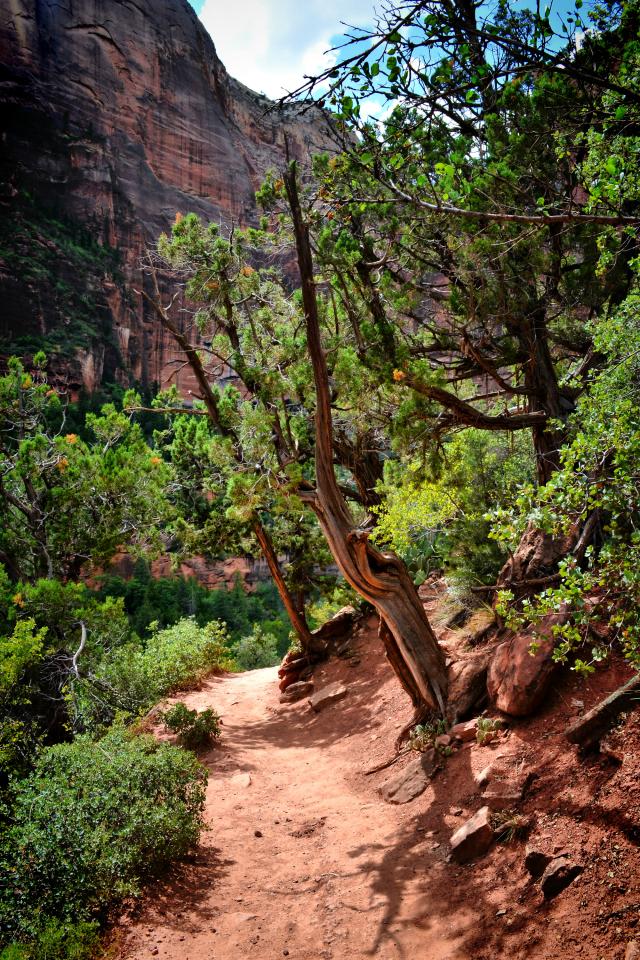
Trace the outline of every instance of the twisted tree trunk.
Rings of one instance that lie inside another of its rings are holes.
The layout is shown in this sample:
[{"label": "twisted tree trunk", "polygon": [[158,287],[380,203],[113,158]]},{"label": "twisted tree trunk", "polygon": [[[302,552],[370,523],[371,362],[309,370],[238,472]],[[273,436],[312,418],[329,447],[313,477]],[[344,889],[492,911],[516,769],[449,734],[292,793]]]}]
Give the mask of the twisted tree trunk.
[{"label": "twisted tree trunk", "polygon": [[315,433],[316,488],[313,494],[303,495],[315,511],[333,557],[346,579],[360,595],[371,603],[385,622],[395,642],[391,662],[403,686],[409,692],[418,713],[434,708],[444,714],[447,689],[445,661],[416,590],[403,562],[396,555],[380,553],[368,541],[368,533],[357,528],[336,479],[333,466],[334,459],[333,430],[328,372],[321,339],[318,307],[308,229],[304,220],[298,194],[295,162],[292,162],[283,176],[294,227],[306,323],[308,351],[312,362],[316,396]]}]

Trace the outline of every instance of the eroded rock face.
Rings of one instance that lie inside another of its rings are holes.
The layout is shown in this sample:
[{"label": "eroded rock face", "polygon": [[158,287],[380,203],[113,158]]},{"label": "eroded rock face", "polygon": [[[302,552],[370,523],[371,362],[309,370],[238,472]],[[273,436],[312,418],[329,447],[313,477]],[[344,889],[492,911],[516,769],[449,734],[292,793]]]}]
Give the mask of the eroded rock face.
[{"label": "eroded rock face", "polygon": [[[164,383],[175,366],[176,352],[133,289],[141,285],[140,260],[145,251],[181,212],[195,211],[208,221],[250,223],[256,220],[254,192],[267,168],[283,163],[285,132],[293,155],[303,161],[327,144],[318,117],[289,107],[282,116],[266,112],[271,103],[230,78],[187,0],[0,0],[0,119],[3,136],[0,157],[0,219],[18,229],[13,255],[0,249],[0,341],[5,352],[12,341],[51,336],[64,351],[70,385],[94,388],[101,380],[128,375],[144,383]],[[46,259],[49,244],[51,266],[29,275],[30,249]],[[189,388],[187,376],[180,385]]]}]

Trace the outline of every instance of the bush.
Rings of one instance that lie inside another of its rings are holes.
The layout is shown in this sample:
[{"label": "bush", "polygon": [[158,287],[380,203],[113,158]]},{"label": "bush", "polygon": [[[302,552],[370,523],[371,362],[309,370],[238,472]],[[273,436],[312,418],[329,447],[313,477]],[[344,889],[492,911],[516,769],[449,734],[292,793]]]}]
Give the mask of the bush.
[{"label": "bush", "polygon": [[500,435],[469,429],[448,439],[443,445],[443,454],[427,464],[417,460],[406,465],[390,459],[385,466],[385,479],[380,491],[386,495],[383,505],[375,510],[379,517],[371,539],[383,546],[389,546],[405,560],[416,583],[421,584],[432,570],[443,567],[447,575],[463,585],[493,583],[508,553],[488,536],[491,527],[487,512],[500,503],[511,503],[517,490],[532,477],[533,463],[530,437],[520,435],[508,440]]},{"label": "bush", "polygon": [[[133,736],[118,725],[99,741],[91,741],[87,736],[43,750],[31,775],[15,785],[10,820],[0,835],[0,872],[4,877],[4,888],[0,894],[0,927],[17,939],[36,939],[49,929],[49,939],[70,939],[69,924],[93,922],[122,897],[138,894],[142,883],[170,862],[186,853],[199,839],[207,773],[192,754],[172,746],[160,744],[150,736]],[[50,925],[53,920],[60,921],[57,929]]]},{"label": "bush", "polygon": [[598,319],[593,328],[595,351],[606,359],[604,367],[590,379],[589,388],[580,399],[570,424],[574,434],[560,452],[561,465],[546,485],[538,491],[524,491],[515,511],[496,511],[493,536],[512,546],[528,522],[558,538],[575,531],[584,531],[593,523],[591,541],[581,556],[577,547],[558,564],[559,582],[534,597],[520,601],[509,591],[500,592],[498,610],[511,628],[518,629],[527,622],[536,625],[551,613],[562,611],[565,621],[554,628],[556,643],[554,659],[585,675],[593,672],[617,641],[634,668],[640,668],[640,446],[640,281],[636,280],[635,287],[615,311]]},{"label": "bush", "polygon": [[215,669],[233,669],[226,630],[223,624],[216,621],[200,628],[191,617],[162,630],[156,628],[146,643],[136,640],[108,652],[97,665],[91,677],[74,683],[72,695],[76,711],[83,719],[84,726],[91,729],[112,721],[118,711],[137,716],[156,703],[164,696],[193,684]]},{"label": "bush", "polygon": [[148,674],[155,677],[159,696],[183,688],[196,682],[215,669],[223,669],[230,665],[230,653],[225,625],[217,620],[200,628],[192,617],[180,621],[172,627],[154,631],[145,646],[143,657]]},{"label": "bush", "polygon": [[260,626],[256,625],[252,633],[238,641],[232,648],[236,665],[243,670],[251,670],[274,666],[280,661],[277,638],[271,634],[264,631]]},{"label": "bush", "polygon": [[0,953],[0,960],[90,960],[95,955],[99,942],[98,924],[92,922],[66,923],[51,919],[41,930],[34,941],[28,945],[16,943],[11,944]]},{"label": "bush", "polygon": [[171,732],[178,735],[178,740],[184,747],[194,750],[208,745],[220,736],[220,718],[211,708],[200,712],[188,708],[185,703],[179,702],[163,713],[163,720],[166,728]]}]

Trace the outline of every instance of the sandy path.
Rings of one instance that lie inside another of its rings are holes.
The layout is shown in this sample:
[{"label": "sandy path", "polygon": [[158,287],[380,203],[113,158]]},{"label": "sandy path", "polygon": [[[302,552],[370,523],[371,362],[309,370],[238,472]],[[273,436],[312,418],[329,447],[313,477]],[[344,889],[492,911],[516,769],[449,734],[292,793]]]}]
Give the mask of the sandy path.
[{"label": "sandy path", "polygon": [[469,956],[462,945],[478,914],[463,907],[451,914],[450,877],[445,880],[444,848],[413,807],[393,807],[383,802],[362,770],[379,756],[388,756],[399,711],[407,710],[387,667],[373,675],[337,664],[316,680],[317,688],[340,672],[350,681],[348,698],[315,717],[305,703],[284,707],[278,704],[276,668],[210,680],[203,689],[185,697],[192,707],[214,706],[223,716],[224,741],[206,759],[211,771],[207,795],[206,819],[209,828],[192,863],[150,893],[138,916],[125,926],[124,956],[132,960],[236,960],[247,957],[265,960],[286,956],[300,960],[324,958],[424,958],[430,960],[452,960]]},{"label": "sandy path", "polygon": [[[195,855],[149,889],[136,908],[113,929],[113,952],[126,960],[273,960],[285,956],[298,960],[348,960],[373,957],[425,960],[624,960],[626,941],[639,937],[635,925],[640,886],[637,789],[640,731],[621,744],[626,758],[619,768],[596,758],[580,764],[566,746],[564,730],[575,713],[573,697],[581,696],[590,707],[621,682],[608,670],[586,682],[577,677],[567,678],[547,712],[517,725],[491,745],[466,744],[452,755],[421,796],[407,806],[393,807],[382,801],[376,789],[401,766],[368,778],[363,771],[391,755],[395,736],[410,715],[407,700],[387,665],[371,617],[352,640],[362,662],[355,667],[335,659],[315,672],[316,689],[338,678],[348,685],[348,697],[315,716],[305,702],[286,707],[279,704],[275,669],[209,680],[202,689],[180,697],[199,710],[211,704],[224,716],[222,743],[203,758],[210,770],[206,812],[208,828]],[[532,841],[551,853],[567,849],[586,865],[584,874],[556,899],[547,904],[524,868],[525,840],[496,844],[485,857],[461,867],[446,862],[452,832],[483,803],[474,777],[497,757],[509,758],[537,775],[522,811],[532,826]],[[601,915],[616,917],[615,923],[602,923]]]}]

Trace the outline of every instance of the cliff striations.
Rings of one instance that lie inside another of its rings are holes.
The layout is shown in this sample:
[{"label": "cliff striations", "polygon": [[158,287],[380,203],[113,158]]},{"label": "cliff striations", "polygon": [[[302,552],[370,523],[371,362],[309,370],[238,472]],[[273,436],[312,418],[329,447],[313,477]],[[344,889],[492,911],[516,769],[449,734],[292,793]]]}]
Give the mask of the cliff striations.
[{"label": "cliff striations", "polygon": [[278,115],[267,112],[270,102],[230,78],[187,0],[0,0],[0,353],[29,353],[43,345],[74,391],[116,380],[163,384],[178,365],[173,348],[134,292],[140,281],[140,259],[146,247],[170,226],[177,212],[195,211],[208,219],[246,223],[255,220],[254,191],[266,169],[282,161],[286,132],[293,154],[303,160],[327,143],[318,115],[304,114],[293,105]]}]

